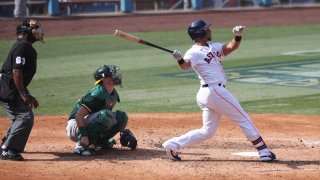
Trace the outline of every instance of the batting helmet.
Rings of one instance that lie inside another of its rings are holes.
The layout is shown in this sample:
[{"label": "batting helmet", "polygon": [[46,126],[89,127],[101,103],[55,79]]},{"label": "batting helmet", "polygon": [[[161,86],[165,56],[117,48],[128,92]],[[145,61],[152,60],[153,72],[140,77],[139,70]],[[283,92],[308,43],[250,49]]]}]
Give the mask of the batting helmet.
[{"label": "batting helmet", "polygon": [[205,29],[209,27],[210,26],[212,25],[210,24],[208,24],[202,20],[198,20],[193,22],[189,25],[188,29],[188,33],[192,40],[196,40],[195,39],[204,37],[206,34],[207,33]]},{"label": "batting helmet", "polygon": [[95,80],[96,80],[95,85],[99,83],[102,79],[103,78],[107,77],[111,77],[113,81],[116,85],[121,85],[122,83],[122,75],[119,67],[118,67],[114,65],[103,65],[103,66],[98,68],[94,73],[93,75]]}]

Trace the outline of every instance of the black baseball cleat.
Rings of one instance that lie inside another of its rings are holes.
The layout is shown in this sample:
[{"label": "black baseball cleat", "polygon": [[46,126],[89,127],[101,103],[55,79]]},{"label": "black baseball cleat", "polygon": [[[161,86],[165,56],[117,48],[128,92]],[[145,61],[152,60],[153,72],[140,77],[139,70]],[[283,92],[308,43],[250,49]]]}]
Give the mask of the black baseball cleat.
[{"label": "black baseball cleat", "polygon": [[169,159],[170,159],[174,161],[181,161],[181,158],[179,157],[177,152],[173,151],[170,149],[166,149],[166,153]]},{"label": "black baseball cleat", "polygon": [[21,161],[25,160],[24,159],[21,155],[21,154],[13,150],[6,150],[8,151],[2,150],[1,155],[0,154],[1,159],[6,160]]}]

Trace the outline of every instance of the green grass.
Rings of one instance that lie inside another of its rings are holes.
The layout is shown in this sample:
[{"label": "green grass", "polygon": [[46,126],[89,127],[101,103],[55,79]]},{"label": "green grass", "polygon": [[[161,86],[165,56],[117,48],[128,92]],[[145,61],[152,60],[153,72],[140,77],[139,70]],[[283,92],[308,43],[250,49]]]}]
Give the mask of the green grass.
[{"label": "green grass", "polygon": [[[196,104],[195,96],[199,87],[199,82],[196,77],[192,78],[171,77],[167,74],[183,73],[171,55],[160,50],[124,40],[110,35],[96,35],[90,36],[54,37],[45,39],[46,44],[36,43],[35,47],[38,52],[38,71],[29,88],[32,94],[37,97],[41,107],[33,111],[38,115],[68,114],[79,97],[92,87],[93,81],[92,73],[98,67],[104,64],[114,64],[120,67],[123,72],[123,88],[118,88],[122,100],[115,108],[130,112],[195,112],[200,111]],[[320,36],[319,25],[308,25],[306,26],[287,26],[247,28],[241,46],[237,51],[225,58],[223,64],[226,70],[241,68],[244,69],[256,66],[284,63],[289,65],[298,62],[307,61],[311,59],[320,60],[320,54],[316,53],[311,56],[282,55],[285,52],[320,49],[320,42],[315,40]],[[227,88],[237,97],[248,113],[259,113],[320,114],[319,101],[319,88],[309,87],[296,87],[288,85],[281,86],[269,84],[242,83],[230,81]],[[169,31],[171,32],[133,33],[138,37],[169,49],[177,49],[184,52],[193,44],[185,31]],[[233,38],[229,29],[215,29],[213,41],[226,42]],[[14,41],[0,41],[0,60],[2,64]]]},{"label": "green grass", "polygon": [[254,101],[242,102],[243,107],[248,111],[252,112],[261,113],[272,113],[293,114],[318,114],[318,112],[320,108],[320,94],[313,94],[315,95],[311,95],[295,96],[294,98],[290,97],[284,98],[280,98],[261,100]]}]

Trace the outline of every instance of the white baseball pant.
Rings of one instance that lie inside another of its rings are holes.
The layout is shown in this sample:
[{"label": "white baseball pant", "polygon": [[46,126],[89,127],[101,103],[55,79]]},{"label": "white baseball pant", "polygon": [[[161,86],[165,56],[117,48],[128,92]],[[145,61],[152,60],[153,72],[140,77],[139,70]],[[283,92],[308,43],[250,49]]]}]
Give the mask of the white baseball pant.
[{"label": "white baseball pant", "polygon": [[257,140],[260,136],[258,131],[247,114],[243,109],[237,100],[226,88],[221,85],[213,84],[208,87],[200,87],[197,96],[197,101],[198,105],[203,111],[202,117],[203,123],[202,128],[190,131],[184,135],[170,139],[163,143],[163,147],[176,151],[190,146],[206,139],[212,138],[216,131],[219,125],[222,114],[223,115],[240,126],[247,139],[251,141]]}]

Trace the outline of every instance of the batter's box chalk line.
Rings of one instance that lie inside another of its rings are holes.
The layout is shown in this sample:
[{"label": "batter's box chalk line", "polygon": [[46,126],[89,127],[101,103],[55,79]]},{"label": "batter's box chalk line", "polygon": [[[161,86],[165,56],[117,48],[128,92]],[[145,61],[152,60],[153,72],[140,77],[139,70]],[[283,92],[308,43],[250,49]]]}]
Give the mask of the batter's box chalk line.
[{"label": "batter's box chalk line", "polygon": [[234,153],[230,153],[233,155],[241,156],[252,157],[259,157],[259,156],[258,152],[238,152]]},{"label": "batter's box chalk line", "polygon": [[320,145],[320,141],[308,141],[304,139],[300,139],[300,143],[301,142],[306,146],[309,148],[313,148]]},{"label": "batter's box chalk line", "polygon": [[260,170],[257,172],[273,172],[288,171],[319,171],[319,169],[305,168],[306,169],[302,168],[290,168],[286,169],[276,169],[264,170]]}]

